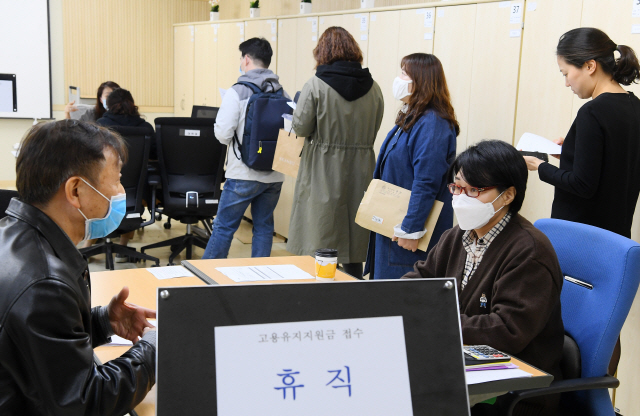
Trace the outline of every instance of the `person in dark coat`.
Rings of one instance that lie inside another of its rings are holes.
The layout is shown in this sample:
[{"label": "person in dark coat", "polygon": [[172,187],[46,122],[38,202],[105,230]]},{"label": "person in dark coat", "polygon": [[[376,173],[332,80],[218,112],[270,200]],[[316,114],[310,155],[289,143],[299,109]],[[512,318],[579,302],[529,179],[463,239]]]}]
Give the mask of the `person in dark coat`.
[{"label": "person in dark coat", "polygon": [[[447,176],[455,181],[448,186],[453,198],[452,205],[459,224],[446,232],[430,252],[426,261],[417,262],[413,270],[403,278],[427,278],[456,277],[463,343],[471,345],[488,345],[520,359],[554,376],[554,380],[562,380],[561,362],[564,339],[560,297],[563,283],[563,276],[555,251],[548,238],[518,213],[524,200],[528,175],[526,164],[517,150],[505,142],[495,140],[480,142],[459,155],[451,167]],[[555,415],[558,407],[559,395],[553,395],[522,401],[516,407],[513,414],[522,416]],[[495,405],[477,404],[472,409],[472,415],[504,415],[504,397],[498,397]]]},{"label": "person in dark coat", "polygon": [[[456,138],[459,133],[459,126],[452,106],[444,72],[440,61],[432,54],[417,53],[404,57],[401,62],[402,74],[394,80],[393,89],[395,98],[405,103],[404,107],[399,111],[394,128],[390,131],[381,147],[373,177],[412,191],[407,214],[401,224],[395,224],[393,239],[372,232],[364,275],[372,273],[373,279],[396,279],[409,272],[417,261],[426,260],[428,250],[437,243],[442,233],[453,226],[453,210],[450,203],[452,197],[448,191],[446,173],[455,156],[456,148]],[[434,230],[425,230],[425,223],[436,200],[443,202],[444,206]],[[427,252],[417,250],[418,242],[429,231],[433,231]]]}]

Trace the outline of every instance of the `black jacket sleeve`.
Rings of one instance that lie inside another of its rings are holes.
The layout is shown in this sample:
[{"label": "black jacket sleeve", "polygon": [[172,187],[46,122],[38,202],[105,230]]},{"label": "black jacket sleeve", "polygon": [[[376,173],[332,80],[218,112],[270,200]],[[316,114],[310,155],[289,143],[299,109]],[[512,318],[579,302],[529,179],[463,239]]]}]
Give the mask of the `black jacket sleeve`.
[{"label": "black jacket sleeve", "polygon": [[31,384],[41,397],[39,401],[47,414],[82,415],[122,415],[139,404],[155,382],[155,347],[146,341],[140,341],[121,357],[100,366],[94,365],[91,333],[104,332],[95,320],[98,316],[91,316],[89,323],[83,320],[83,308],[89,307],[79,303],[80,296],[68,285],[56,279],[46,279],[33,284],[18,299],[13,307],[4,327],[16,348],[22,352],[8,370],[18,377],[24,377],[23,384]]},{"label": "black jacket sleeve", "polygon": [[596,194],[602,169],[604,145],[604,134],[601,127],[589,106],[585,106],[579,110],[575,123],[576,127],[575,145],[573,157],[573,170],[568,170],[557,168],[549,163],[542,163],[538,170],[540,179],[558,188],[582,198],[591,198]]}]

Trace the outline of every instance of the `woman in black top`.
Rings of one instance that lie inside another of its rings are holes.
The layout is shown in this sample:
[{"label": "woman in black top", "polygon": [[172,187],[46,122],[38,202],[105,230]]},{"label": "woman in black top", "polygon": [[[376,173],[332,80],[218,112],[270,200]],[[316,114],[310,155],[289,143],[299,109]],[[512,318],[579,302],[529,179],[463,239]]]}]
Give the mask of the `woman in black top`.
[{"label": "woman in black top", "polygon": [[[578,28],[561,35],[557,49],[557,61],[567,87],[582,99],[593,98],[581,107],[565,139],[558,142],[562,147],[559,168],[534,157],[525,157],[529,171],[538,171],[541,180],[556,187],[551,217],[596,226],[630,238],[634,213],[640,189],[640,101],[633,93],[625,91],[620,85],[630,85],[640,79],[640,65],[634,52],[629,46],[616,45],[603,31],[593,28]],[[620,345],[618,340],[609,368],[609,373],[614,374],[620,355]],[[620,55],[617,60],[613,54],[617,51]]]},{"label": "woman in black top", "polygon": [[[121,88],[112,90],[114,91],[107,97],[106,102],[108,110],[95,122],[103,127],[123,126],[148,128],[152,133],[153,127],[140,116],[138,109],[131,94],[128,90]],[[121,235],[120,240],[120,244],[126,246],[130,240],[134,235],[134,231]],[[125,255],[117,254],[115,260],[118,263],[127,262],[129,258]],[[156,149],[155,142],[153,139],[149,159],[155,159]]]},{"label": "woman in black top", "polygon": [[[617,45],[602,31],[592,28],[578,28],[565,33],[560,39],[557,49],[558,65],[568,87],[581,98],[593,98],[581,107],[563,143],[559,169],[534,157],[525,157],[529,170],[538,170],[541,180],[555,186],[555,192],[551,217],[587,224],[608,230],[630,238],[632,221],[640,189],[640,101],[633,93],[625,91],[620,84],[628,85],[640,79],[640,65],[634,51],[627,46]],[[616,60],[614,54],[617,50],[621,56]]]}]

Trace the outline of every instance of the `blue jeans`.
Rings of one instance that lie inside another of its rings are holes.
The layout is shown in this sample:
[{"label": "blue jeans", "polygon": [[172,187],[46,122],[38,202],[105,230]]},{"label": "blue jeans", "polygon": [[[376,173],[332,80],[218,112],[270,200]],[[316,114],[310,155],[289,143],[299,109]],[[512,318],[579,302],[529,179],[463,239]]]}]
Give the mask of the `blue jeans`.
[{"label": "blue jeans", "polygon": [[247,207],[251,204],[251,212],[253,223],[252,257],[270,257],[273,240],[274,224],[273,213],[279,199],[282,183],[263,183],[255,181],[232,179],[226,179],[219,203],[218,211],[213,223],[213,231],[202,258],[207,259],[227,258],[232,239],[239,226]]}]

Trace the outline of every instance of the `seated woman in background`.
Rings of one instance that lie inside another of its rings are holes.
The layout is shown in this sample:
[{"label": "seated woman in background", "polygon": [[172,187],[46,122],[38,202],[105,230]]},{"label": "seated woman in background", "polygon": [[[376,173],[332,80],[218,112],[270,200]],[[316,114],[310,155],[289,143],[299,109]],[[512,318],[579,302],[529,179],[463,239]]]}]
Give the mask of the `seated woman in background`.
[{"label": "seated woman in background", "polygon": [[[112,81],[106,81],[100,85],[97,91],[97,97],[95,107],[86,111],[80,118],[80,121],[96,122],[107,110],[107,105],[106,100],[113,90],[121,87],[118,84]],[[70,113],[78,110],[75,105],[75,101],[72,101],[65,106],[65,118],[70,120],[71,116]]]},{"label": "seated woman in background", "polygon": [[[139,115],[138,109],[131,94],[127,89],[119,88],[114,90],[108,97],[106,102],[108,110],[96,123],[102,126],[109,127],[117,126],[138,127],[147,127],[153,131],[153,127]],[[134,231],[124,234],[120,238],[120,244],[126,246],[134,234]],[[126,255],[116,254],[115,261],[119,263],[127,262],[128,258]],[[150,153],[150,159],[155,153],[155,144],[152,139],[152,150]]]},{"label": "seated woman in background", "polygon": [[[373,177],[412,191],[407,214],[402,223],[395,226],[393,239],[371,232],[365,275],[370,273],[373,279],[397,279],[411,270],[417,261],[426,260],[429,249],[437,243],[442,233],[453,226],[453,212],[446,173],[456,154],[456,138],[459,133],[459,126],[452,106],[444,72],[440,61],[432,54],[416,53],[404,57],[401,62],[402,74],[394,80],[393,87],[394,98],[406,103],[398,113],[394,127],[387,136],[381,147]],[[427,252],[417,250],[419,240],[426,234],[425,223],[436,199],[445,203],[432,235]]]},{"label": "seated woman in background", "polygon": [[[560,364],[564,338],[560,299],[563,277],[554,249],[546,236],[518,213],[524,200],[528,175],[527,166],[519,152],[506,142],[494,140],[480,142],[459,155],[450,168],[447,177],[455,179],[448,187],[453,196],[453,208],[459,224],[443,234],[439,242],[430,252],[426,261],[417,262],[413,271],[403,278],[455,277],[457,282],[463,343],[471,345],[485,344],[513,355],[553,375],[555,380],[562,380]],[[515,409],[514,415],[556,415],[559,397],[546,396],[521,402]],[[472,415],[503,415],[503,401],[499,397],[494,405],[478,404],[472,408]]]}]

